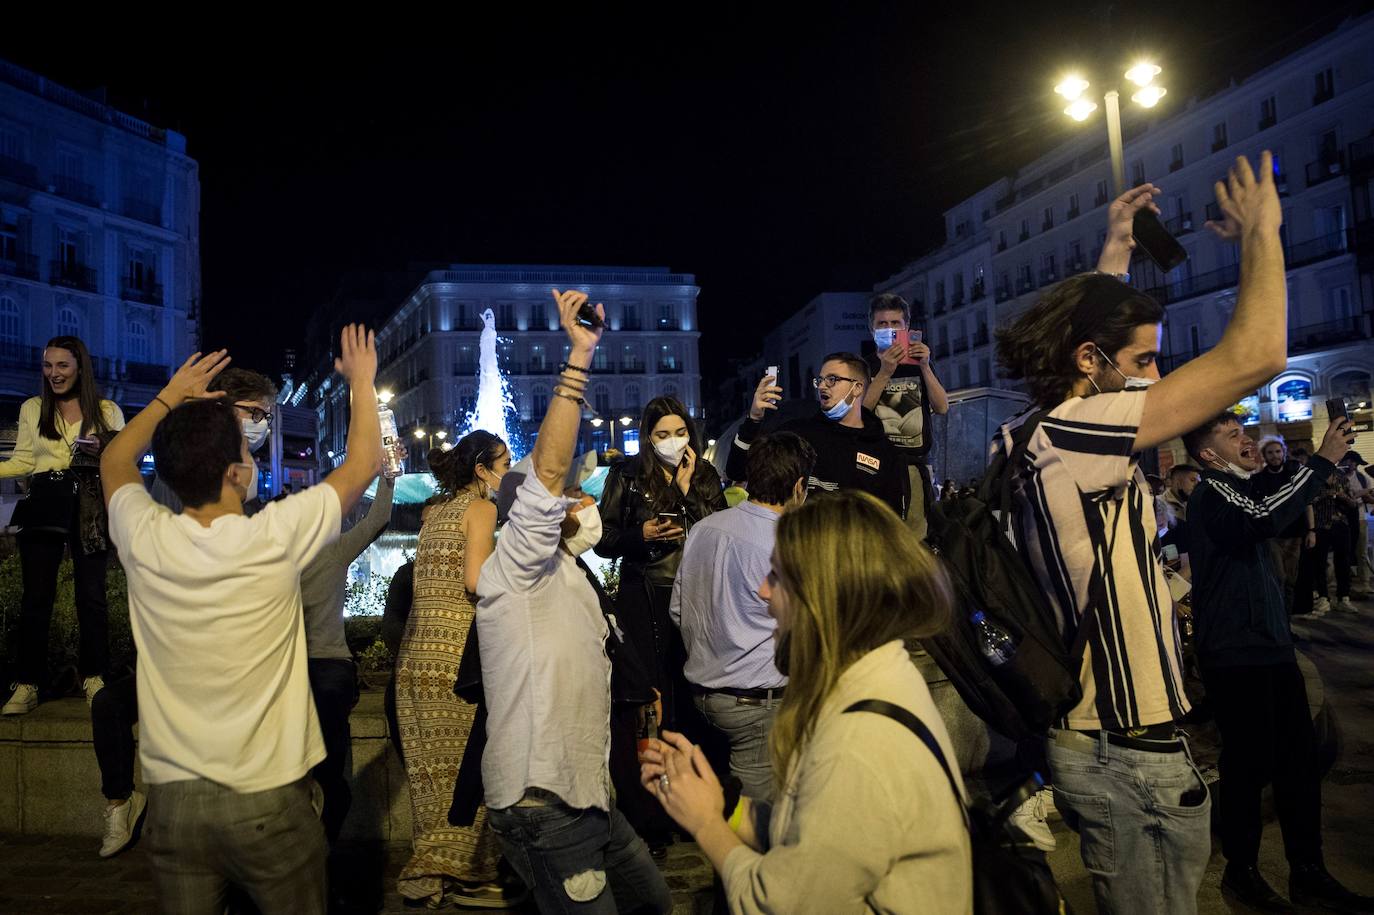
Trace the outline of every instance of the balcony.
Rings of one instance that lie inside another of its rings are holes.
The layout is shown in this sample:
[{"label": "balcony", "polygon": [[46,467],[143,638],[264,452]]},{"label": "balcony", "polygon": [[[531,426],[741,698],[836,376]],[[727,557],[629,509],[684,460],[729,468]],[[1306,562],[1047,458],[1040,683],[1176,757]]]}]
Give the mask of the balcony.
[{"label": "balcony", "polygon": [[1353,237],[1347,238],[1347,232],[1336,232],[1304,242],[1285,246],[1285,265],[1289,268],[1305,265],[1345,253],[1354,240],[1352,231],[1348,233]]},{"label": "balcony", "polygon": [[479,368],[478,363],[473,363],[459,362],[454,365],[453,375],[456,377],[477,375]]},{"label": "balcony", "polygon": [[1289,353],[1296,353],[1370,338],[1370,331],[1366,316],[1360,315],[1329,322],[1290,328],[1289,333]]},{"label": "balcony", "polygon": [[83,265],[59,260],[50,261],[50,284],[79,289],[91,292],[97,291],[97,270]]},{"label": "balcony", "polygon": [[1172,173],[1182,169],[1184,165],[1184,161],[1181,159],[1176,159],[1171,161],[1168,167],[1168,171]]},{"label": "balcony", "polygon": [[986,295],[985,284],[980,280],[974,282],[971,290],[970,301],[975,302],[983,299]]},{"label": "balcony", "polygon": [[124,197],[122,203],[121,211],[125,216],[154,225],[161,226],[161,208],[156,204],[138,198]]},{"label": "balcony", "polygon": [[532,375],[552,375],[557,372],[557,368],[555,364],[544,361],[532,361],[527,367],[527,374]]},{"label": "balcony", "polygon": [[644,374],[647,370],[646,364],[641,360],[626,360],[619,365],[619,372],[622,374]]},{"label": "balcony", "polygon": [[1026,275],[1018,279],[1017,284],[1017,294],[1024,294],[1029,292],[1036,288],[1034,282],[1030,276]]},{"label": "balcony", "polygon": [[0,176],[30,187],[38,187],[37,171],[35,166],[21,160],[0,155]]},{"label": "balcony", "polygon": [[997,286],[995,292],[995,301],[998,303],[1004,302],[1013,297],[1013,292],[1010,286]]},{"label": "balcony", "polygon": [[1213,153],[1219,152],[1229,144],[1225,138],[1218,138],[1213,141],[1210,148]]},{"label": "balcony", "polygon": [[89,184],[67,176],[58,175],[55,179],[55,186],[58,194],[69,199],[92,206],[100,206],[100,201],[95,188]]},{"label": "balcony", "polygon": [[1025,242],[1030,238],[1030,234],[1028,230],[1019,233],[1018,238],[1018,242]]},{"label": "balcony", "polygon": [[153,385],[159,386],[165,384],[169,377],[169,370],[167,366],[137,362],[126,362],[122,374],[123,379],[129,383]]},{"label": "balcony", "polygon": [[1039,284],[1042,286],[1050,284],[1058,280],[1057,268],[1052,267],[1044,268],[1039,271]]},{"label": "balcony", "polygon": [[36,256],[18,252],[13,258],[6,258],[0,257],[0,275],[7,275],[22,278],[37,280],[39,275],[38,260]]},{"label": "balcony", "polygon": [[1318,161],[1306,165],[1306,181],[1308,188],[1340,176],[1345,173],[1345,157],[1343,153],[1323,155]]},{"label": "balcony", "polygon": [[1177,236],[1189,233],[1193,231],[1193,221],[1192,214],[1189,212],[1180,214],[1165,221],[1165,225],[1170,234]]},{"label": "balcony", "polygon": [[1042,231],[1048,231],[1053,228],[1054,224],[1052,219],[1046,219],[1042,221]]},{"label": "balcony", "polygon": [[1007,249],[1008,245],[1005,239],[1000,239],[997,245],[996,249],[999,253],[1004,251]]},{"label": "balcony", "polygon": [[1014,204],[1016,199],[1015,191],[1009,193],[1005,196],[996,200],[994,206],[995,212],[1000,214]]},{"label": "balcony", "polygon": [[[1239,274],[1238,265],[1229,265],[1220,269],[1172,281],[1165,284],[1143,290],[1161,304],[1167,304],[1196,296],[1229,288],[1236,285]],[[1357,239],[1356,231],[1368,231],[1362,229],[1334,233],[1304,242],[1285,246],[1285,264],[1290,269],[1299,267],[1343,254],[1355,244]]]},{"label": "balcony", "polygon": [[39,347],[31,346],[11,341],[0,341],[0,363],[8,367],[18,367],[26,373],[32,371],[33,367],[38,366],[41,360],[41,351]]},{"label": "balcony", "polygon": [[624,331],[642,331],[642,322],[636,318],[634,319],[622,319],[619,330]]},{"label": "balcony", "polygon": [[164,304],[162,284],[148,281],[136,282],[131,278],[126,276],[121,281],[121,297],[127,300],[148,304],[159,305]]},{"label": "balcony", "polygon": [[660,374],[681,374],[683,371],[683,366],[679,363],[669,363],[659,362],[657,366],[657,372]]},{"label": "balcony", "polygon": [[1066,220],[1071,220],[1077,218],[1080,214],[1080,210],[1076,207],[1067,210],[1066,215]]},{"label": "balcony", "polygon": [[1334,86],[1329,85],[1319,88],[1314,94],[1312,102],[1313,106],[1319,105],[1334,98]]}]

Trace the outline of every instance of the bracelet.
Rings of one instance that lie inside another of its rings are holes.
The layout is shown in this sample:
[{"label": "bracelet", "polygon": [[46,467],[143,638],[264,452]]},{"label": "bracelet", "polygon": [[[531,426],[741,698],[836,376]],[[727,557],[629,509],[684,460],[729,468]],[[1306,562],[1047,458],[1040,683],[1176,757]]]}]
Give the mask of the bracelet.
[{"label": "bracelet", "polygon": [[1093,272],[1099,275],[1112,277],[1124,283],[1129,284],[1131,279],[1131,275],[1129,272],[1119,273],[1115,273],[1099,270],[1094,270]]},{"label": "bracelet", "polygon": [[585,386],[581,387],[574,385],[561,382],[554,387],[559,387],[576,393],[580,395],[585,393],[586,389]]},{"label": "bracelet", "polygon": [[586,367],[578,366],[569,362],[565,361],[560,364],[559,368],[560,372],[571,371],[577,372],[583,375],[590,376],[591,372],[590,367]]},{"label": "bracelet", "polygon": [[579,406],[584,406],[585,402],[581,397],[570,393],[563,392],[559,387],[555,387],[553,391],[554,396],[560,397],[571,401]]},{"label": "bracelet", "polygon": [[588,380],[566,373],[564,373],[559,376],[561,383],[572,385],[580,385],[584,387],[588,384]]},{"label": "bracelet", "polygon": [[160,398],[160,396],[155,395],[153,399],[164,406],[168,410],[169,414],[173,408]]}]

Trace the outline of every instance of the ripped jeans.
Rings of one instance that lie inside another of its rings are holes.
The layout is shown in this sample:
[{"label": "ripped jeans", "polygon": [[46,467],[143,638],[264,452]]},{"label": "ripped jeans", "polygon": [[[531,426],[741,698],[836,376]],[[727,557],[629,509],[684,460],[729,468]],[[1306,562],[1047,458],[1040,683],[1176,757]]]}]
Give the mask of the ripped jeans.
[{"label": "ripped jeans", "polygon": [[666,915],[673,909],[669,889],[643,842],[618,810],[578,809],[556,802],[531,806],[520,805],[487,811],[489,822],[509,863],[530,887],[540,913],[613,914],[619,912],[650,912]]}]

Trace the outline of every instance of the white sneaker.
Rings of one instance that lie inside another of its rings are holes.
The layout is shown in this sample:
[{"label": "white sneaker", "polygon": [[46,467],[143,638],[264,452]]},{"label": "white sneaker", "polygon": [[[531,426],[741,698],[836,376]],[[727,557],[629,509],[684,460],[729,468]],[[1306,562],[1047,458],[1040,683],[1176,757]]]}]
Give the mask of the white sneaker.
[{"label": "white sneaker", "polygon": [[1020,805],[1008,818],[1008,822],[1016,827],[1042,851],[1047,853],[1055,850],[1057,843],[1048,825],[1045,803],[1039,791]]},{"label": "white sneaker", "polygon": [[1349,597],[1344,597],[1337,600],[1333,608],[1335,610],[1353,613],[1359,613],[1358,609],[1352,602]]},{"label": "white sneaker", "polygon": [[135,790],[124,804],[116,806],[107,806],[104,812],[105,828],[99,855],[102,858],[109,858],[135,843],[146,809],[146,796]]},{"label": "white sneaker", "polygon": [[1331,605],[1329,601],[1326,597],[1320,597],[1315,602],[1313,606],[1313,616],[1323,616],[1331,610]]},{"label": "white sneaker", "polygon": [[106,687],[103,678],[99,675],[84,678],[82,686],[88,706],[91,705],[96,694]]},{"label": "white sneaker", "polygon": [[4,715],[16,715],[25,714],[33,710],[39,704],[38,697],[38,690],[35,685],[21,683],[15,685],[13,694],[0,711]]}]

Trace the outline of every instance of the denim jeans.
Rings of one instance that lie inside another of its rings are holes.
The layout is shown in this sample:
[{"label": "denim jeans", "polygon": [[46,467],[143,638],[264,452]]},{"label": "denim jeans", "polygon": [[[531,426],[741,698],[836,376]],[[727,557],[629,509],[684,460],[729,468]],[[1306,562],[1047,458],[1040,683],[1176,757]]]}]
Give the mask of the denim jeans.
[{"label": "denim jeans", "polygon": [[1079,834],[1082,862],[1092,876],[1098,911],[1104,915],[1154,915],[1159,912],[1186,915],[1197,912],[1197,895],[1210,855],[1210,796],[1188,750],[1186,739],[1180,736],[1177,750],[1168,753],[1137,750],[1110,744],[1103,735],[1094,738],[1071,731],[1063,734],[1077,745],[1067,746],[1056,741],[1053,729],[1046,745],[1052,773],[1054,799],[1067,824]]},{"label": "denim jeans", "polygon": [[582,915],[614,915],[618,912],[651,912],[665,915],[672,910],[672,899],[666,883],[649,854],[648,848],[618,810],[574,809],[558,802],[537,806],[518,806],[488,810],[489,824],[497,836],[507,860],[531,889],[540,913],[578,913]]},{"label": "denim jeans", "polygon": [[707,693],[694,696],[695,705],[706,717],[710,723],[728,738],[730,746],[730,771],[742,782],[742,794],[758,800],[771,801],[775,792],[768,741],[780,699],[747,701],[722,693]]}]

